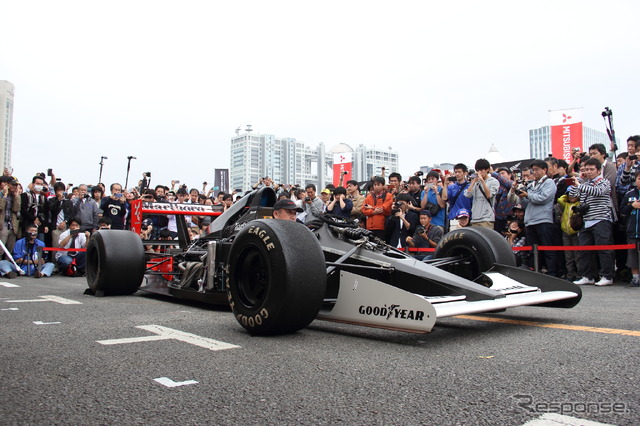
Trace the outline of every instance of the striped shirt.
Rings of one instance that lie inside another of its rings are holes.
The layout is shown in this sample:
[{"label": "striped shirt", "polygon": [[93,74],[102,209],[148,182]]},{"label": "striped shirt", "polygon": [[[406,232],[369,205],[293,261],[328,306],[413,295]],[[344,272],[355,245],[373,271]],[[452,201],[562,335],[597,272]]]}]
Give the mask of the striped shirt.
[{"label": "striped shirt", "polygon": [[611,185],[608,179],[600,176],[593,180],[588,180],[572,188],[570,192],[570,197],[579,197],[580,204],[589,206],[588,212],[584,216],[585,223],[589,221],[612,220],[611,209],[612,205],[610,196],[611,190]]}]

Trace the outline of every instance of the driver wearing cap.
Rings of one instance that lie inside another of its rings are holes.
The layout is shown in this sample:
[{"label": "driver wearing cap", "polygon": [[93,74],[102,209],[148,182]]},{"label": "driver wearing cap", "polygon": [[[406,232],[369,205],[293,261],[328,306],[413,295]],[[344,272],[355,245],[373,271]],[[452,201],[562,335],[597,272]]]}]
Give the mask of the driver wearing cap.
[{"label": "driver wearing cap", "polygon": [[273,218],[278,219],[291,220],[296,221],[296,213],[300,213],[303,212],[303,209],[297,206],[292,200],[288,199],[283,199],[278,201],[274,204],[273,211]]}]

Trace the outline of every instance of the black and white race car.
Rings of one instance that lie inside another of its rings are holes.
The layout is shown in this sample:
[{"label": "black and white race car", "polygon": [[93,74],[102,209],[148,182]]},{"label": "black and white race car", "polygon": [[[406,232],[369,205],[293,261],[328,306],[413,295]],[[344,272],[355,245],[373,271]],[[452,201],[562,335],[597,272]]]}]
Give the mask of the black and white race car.
[{"label": "black and white race car", "polygon": [[209,234],[189,244],[184,223],[179,227],[181,248],[168,249],[164,254],[146,254],[140,236],[130,231],[98,231],[91,237],[87,250],[87,279],[91,293],[98,296],[134,293],[138,290],[215,304],[229,304],[238,322],[252,334],[265,335],[292,333],[305,327],[315,319],[320,319],[368,326],[423,333],[431,331],[437,319],[462,314],[498,311],[517,306],[530,305],[571,308],[581,300],[581,288],[569,282],[516,267],[514,255],[506,241],[495,231],[479,228],[462,228],[446,234],[437,247],[432,261],[425,263],[380,241],[368,231],[349,222],[328,215],[310,227],[292,221],[272,219],[272,213],[276,198],[273,190],[267,187],[248,194],[212,222]]}]

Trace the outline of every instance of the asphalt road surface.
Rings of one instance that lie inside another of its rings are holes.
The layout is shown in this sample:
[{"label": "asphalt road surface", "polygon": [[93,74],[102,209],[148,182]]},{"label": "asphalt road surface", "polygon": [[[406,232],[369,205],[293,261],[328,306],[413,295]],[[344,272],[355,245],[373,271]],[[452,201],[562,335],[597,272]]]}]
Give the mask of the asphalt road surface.
[{"label": "asphalt road surface", "polygon": [[0,424],[236,424],[492,424],[521,425],[550,414],[620,425],[640,425],[640,289],[617,285],[610,287],[585,287],[583,301],[574,309],[519,307],[497,314],[441,319],[431,334],[414,334],[317,321],[293,335],[273,337],[252,337],[239,326],[227,308],[180,302],[141,293],[129,296],[99,298],[82,294],[86,286],[85,278],[53,278],[0,280],[1,360]]}]

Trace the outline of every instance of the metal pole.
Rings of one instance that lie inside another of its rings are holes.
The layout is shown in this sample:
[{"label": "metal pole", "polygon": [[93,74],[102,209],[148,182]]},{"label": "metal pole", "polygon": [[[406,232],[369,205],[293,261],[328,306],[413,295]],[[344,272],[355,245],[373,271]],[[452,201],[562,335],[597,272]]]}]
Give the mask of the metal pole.
[{"label": "metal pole", "polygon": [[132,159],[136,159],[136,157],[130,156],[127,157],[128,161],[127,170],[125,184],[124,189],[128,188],[128,181],[130,170],[130,164]]},{"label": "metal pole", "polygon": [[109,158],[105,156],[101,156],[101,160],[99,164],[100,166],[99,178],[98,183],[102,183],[102,179],[101,179],[103,168],[103,161],[104,159],[108,159]]}]

